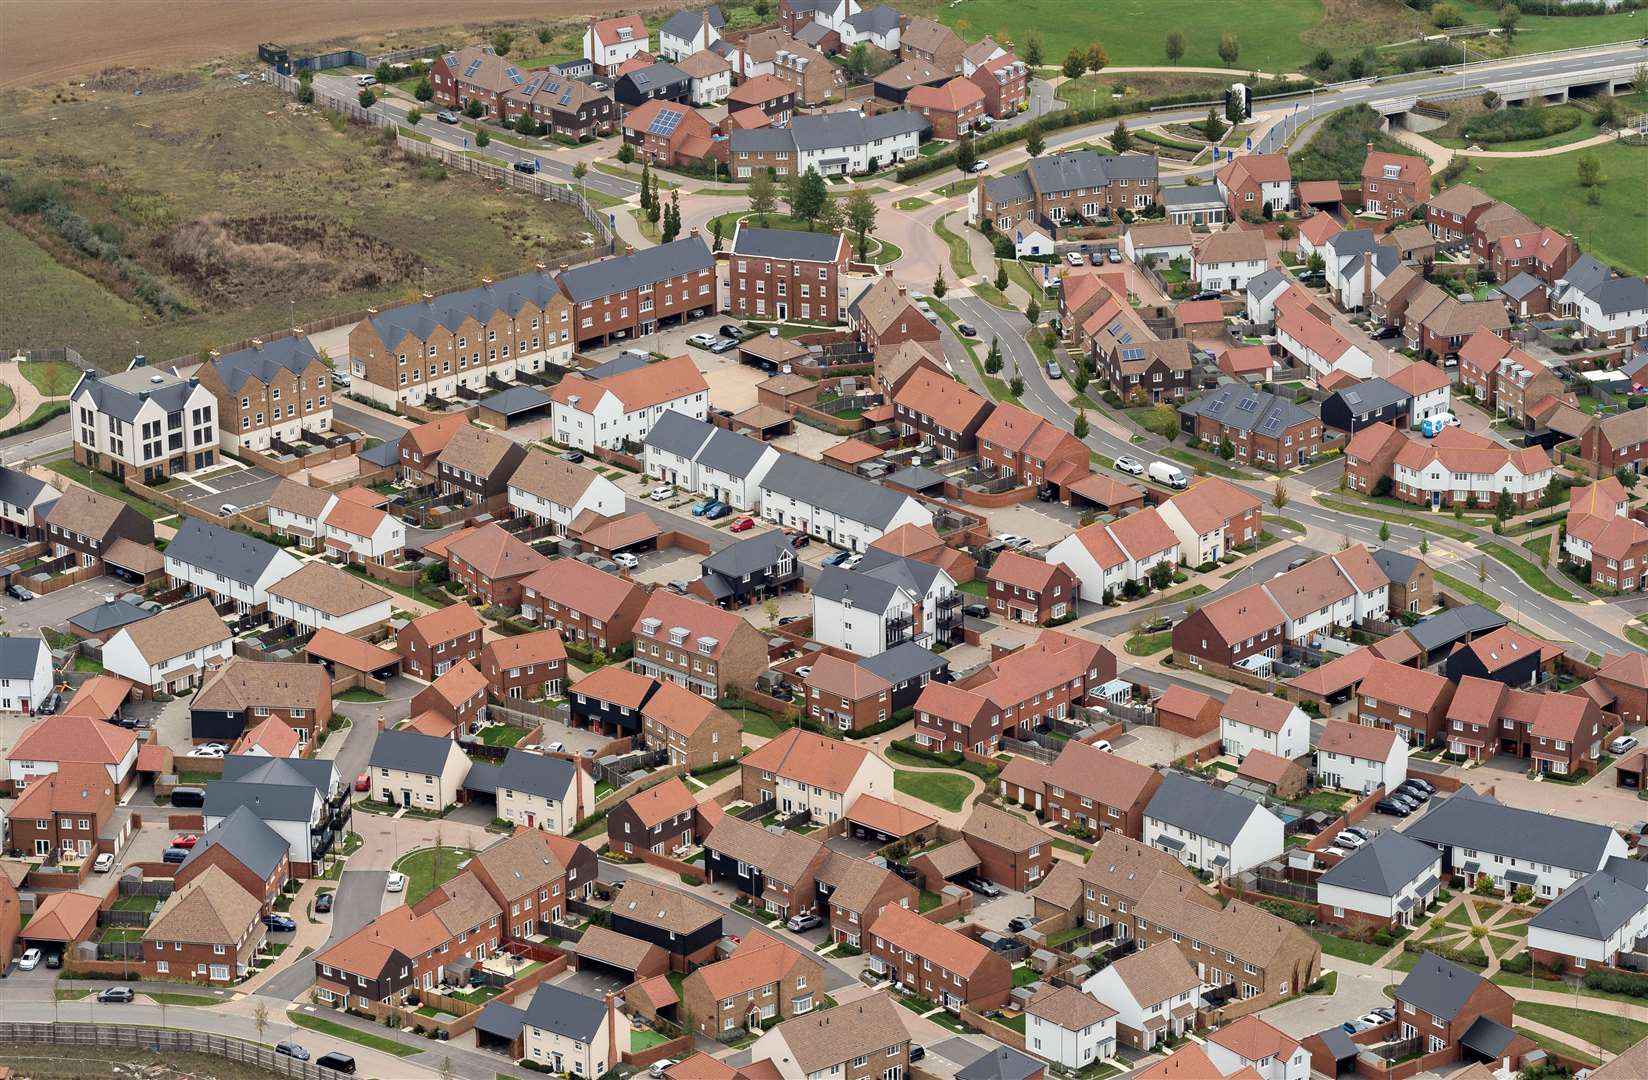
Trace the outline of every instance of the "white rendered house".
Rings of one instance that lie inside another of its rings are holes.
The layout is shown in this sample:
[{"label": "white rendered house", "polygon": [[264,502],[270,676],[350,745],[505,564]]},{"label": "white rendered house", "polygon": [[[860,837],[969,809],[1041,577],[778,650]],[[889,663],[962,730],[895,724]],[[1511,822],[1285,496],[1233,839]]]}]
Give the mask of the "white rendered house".
[{"label": "white rendered house", "polygon": [[38,636],[0,637],[0,712],[28,712],[38,708],[51,691],[54,683],[50,651],[44,639]]},{"label": "white rendered house", "polygon": [[209,604],[198,601],[180,607],[169,609],[120,629],[104,646],[103,661],[105,672],[126,678],[149,693],[172,693],[198,685],[205,668],[226,662],[232,656],[232,638],[228,629]]},{"label": "white rendered house", "polygon": [[[1407,779],[1408,743],[1394,730],[1360,724],[1331,721],[1325,725],[1317,746],[1317,773],[1322,786],[1369,794],[1382,786],[1389,793]],[[1374,687],[1363,687],[1367,693],[1378,693]]]},{"label": "white rendered house", "polygon": [[642,448],[646,474],[653,479],[725,502],[740,512],[757,510],[761,495],[760,484],[781,454],[769,444],[722,429],[676,411],[662,416],[649,433]]},{"label": "white rendered house", "polygon": [[1440,888],[1442,869],[1441,855],[1436,849],[1392,829],[1377,835],[1374,840],[1331,868],[1318,881],[1318,903],[1327,921],[1349,926],[1410,926],[1423,917],[1426,906]]},{"label": "white rendered house", "polygon": [[1145,810],[1143,837],[1145,844],[1168,853],[1190,868],[1205,870],[1222,878],[1233,875],[1283,853],[1283,828],[1281,820],[1269,810],[1235,794],[1177,775],[1168,775]]},{"label": "white rendered house", "polygon": [[625,495],[611,480],[583,466],[564,461],[535,448],[529,449],[525,458],[508,481],[508,502],[517,517],[530,517],[536,524],[554,526],[559,535],[565,535],[573,521],[586,512],[605,517],[621,516],[625,509]]},{"label": "white rendered house", "polygon": [[813,586],[813,640],[869,658],[906,641],[928,648],[944,637],[939,631],[946,602],[955,599],[957,583],[944,570],[926,563],[873,549],[854,570],[826,566]]},{"label": "white rendered house", "polygon": [[643,442],[654,424],[668,411],[679,411],[696,420],[708,418],[708,386],[690,357],[684,355],[600,379],[568,377],[551,390],[551,432],[555,443],[587,451],[600,447],[614,449]]},{"label": "white rendered house", "polygon": [[833,545],[860,553],[882,536],[906,524],[931,525],[934,514],[919,500],[855,475],[788,452],[773,462],[760,483],[762,517],[776,524],[797,529]]},{"label": "white rendered house", "polygon": [[1060,987],[1037,994],[1025,1009],[1025,1048],[1027,1052],[1077,1071],[1114,1056],[1116,1043],[1116,1011],[1079,989],[1072,987]]},{"label": "white rendered house", "polygon": [[1257,693],[1244,687],[1236,687],[1220,710],[1220,731],[1225,752],[1241,760],[1254,750],[1263,750],[1289,761],[1306,755],[1310,748],[1310,720],[1302,709],[1288,701]]}]

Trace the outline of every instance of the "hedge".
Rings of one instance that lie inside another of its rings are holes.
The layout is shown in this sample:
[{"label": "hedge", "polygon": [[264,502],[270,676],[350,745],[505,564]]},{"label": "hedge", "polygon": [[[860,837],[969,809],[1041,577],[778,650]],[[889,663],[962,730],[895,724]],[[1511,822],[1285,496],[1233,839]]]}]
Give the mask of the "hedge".
[{"label": "hedge", "polygon": [[58,416],[66,414],[70,407],[67,401],[42,404],[25,420],[0,432],[0,438],[21,434],[37,429]]},{"label": "hedge", "polygon": [[[982,154],[1023,141],[1032,127],[1047,132],[1081,126],[1122,116],[1145,112],[1155,107],[1206,103],[1205,93],[1183,93],[1120,103],[1113,102],[1081,108],[1070,108],[1044,116],[1034,124],[995,132],[973,139],[975,152]],[[895,178],[903,182],[956,167],[956,155],[953,147],[946,151],[906,163],[897,170]],[[1293,79],[1264,83],[1254,87],[1256,95],[1279,96],[1305,92],[1318,85],[1313,79]]]},{"label": "hedge", "polygon": [[1622,994],[1634,997],[1648,998],[1648,977],[1616,972],[1588,971],[1583,978],[1586,988],[1612,993]]}]

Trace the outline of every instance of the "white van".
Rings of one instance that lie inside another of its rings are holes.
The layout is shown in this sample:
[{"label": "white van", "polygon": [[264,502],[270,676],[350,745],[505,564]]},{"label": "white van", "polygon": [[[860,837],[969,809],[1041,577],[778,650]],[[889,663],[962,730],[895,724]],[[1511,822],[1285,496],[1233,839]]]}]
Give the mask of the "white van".
[{"label": "white van", "polygon": [[1147,472],[1148,478],[1153,481],[1174,488],[1182,489],[1188,487],[1188,480],[1183,471],[1176,466],[1160,461],[1150,463]]}]

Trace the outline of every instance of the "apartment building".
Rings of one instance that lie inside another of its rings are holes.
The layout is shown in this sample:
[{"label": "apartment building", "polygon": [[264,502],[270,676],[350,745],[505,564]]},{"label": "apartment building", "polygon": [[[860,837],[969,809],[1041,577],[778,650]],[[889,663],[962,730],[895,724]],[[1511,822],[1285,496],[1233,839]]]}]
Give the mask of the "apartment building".
[{"label": "apartment building", "polygon": [[222,445],[229,452],[269,450],[274,442],[302,445],[305,433],[317,434],[330,432],[332,420],[330,368],[322,360],[307,336],[296,334],[268,342],[254,340],[251,347],[224,355],[213,351],[210,361],[198,370],[199,381],[216,398]]},{"label": "apartment building", "polygon": [[741,221],[734,231],[729,260],[727,310],[744,318],[787,320],[793,317],[802,321],[834,323],[843,317],[845,295],[842,283],[851,253],[845,235],[830,233],[803,233],[750,226]]},{"label": "apartment building", "polygon": [[680,412],[700,422],[708,418],[709,388],[691,357],[682,355],[596,379],[579,376],[567,376],[550,391],[552,436],[558,444],[585,451],[639,447],[665,412]]},{"label": "apartment building", "polygon": [[70,395],[74,461],[122,480],[128,476],[145,483],[154,483],[174,475],[209,468],[218,462],[218,399],[196,378],[148,367],[140,357],[125,371],[111,376],[87,369]]},{"label": "apartment building", "polygon": [[738,614],[662,589],[651,592],[634,626],[632,669],[663,681],[673,682],[714,701],[729,696],[735,687],[748,687],[768,667],[765,637]]}]

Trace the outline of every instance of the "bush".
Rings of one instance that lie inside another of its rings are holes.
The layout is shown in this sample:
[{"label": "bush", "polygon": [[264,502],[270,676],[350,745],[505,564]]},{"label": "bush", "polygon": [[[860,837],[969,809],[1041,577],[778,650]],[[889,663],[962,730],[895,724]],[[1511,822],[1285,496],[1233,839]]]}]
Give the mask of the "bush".
[{"label": "bush", "polygon": [[1388,929],[1381,928],[1374,933],[1372,939],[1373,943],[1380,946],[1387,947],[1395,944],[1396,938],[1390,933]]},{"label": "bush", "polygon": [[1588,971],[1584,977],[1584,985],[1590,989],[1648,999],[1648,976],[1637,975],[1618,972]]},{"label": "bush", "polygon": [[1486,143],[1506,142],[1540,138],[1572,130],[1581,123],[1582,115],[1578,109],[1570,106],[1509,108],[1473,117],[1460,126],[1461,136],[1471,140]]}]

